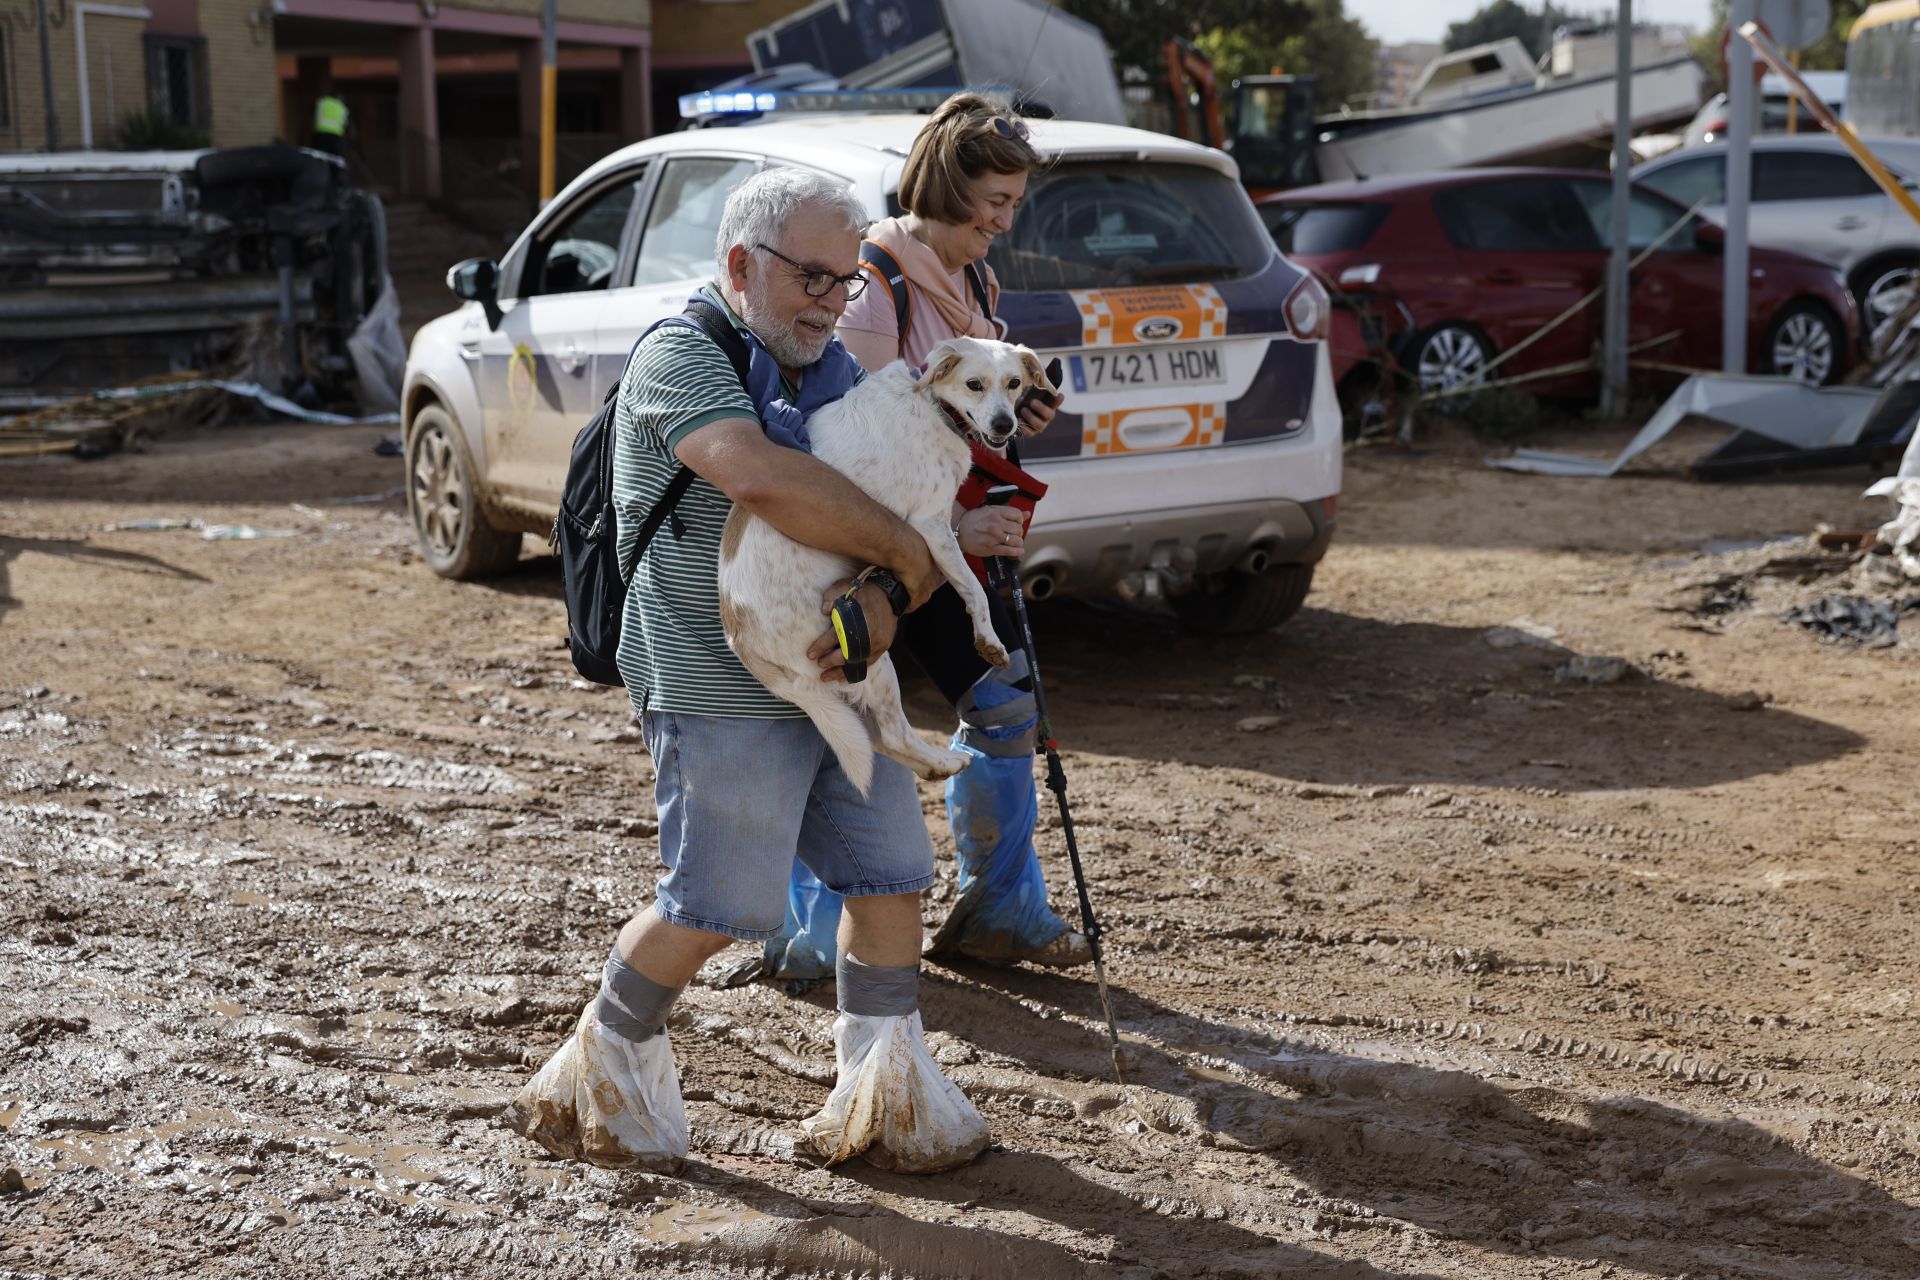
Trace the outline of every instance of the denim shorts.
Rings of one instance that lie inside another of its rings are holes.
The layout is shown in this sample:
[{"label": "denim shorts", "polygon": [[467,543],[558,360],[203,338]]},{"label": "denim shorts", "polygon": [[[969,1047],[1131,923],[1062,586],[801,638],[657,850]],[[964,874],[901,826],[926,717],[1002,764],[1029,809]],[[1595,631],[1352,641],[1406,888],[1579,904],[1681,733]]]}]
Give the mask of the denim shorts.
[{"label": "denim shorts", "polygon": [[900,763],[877,756],[870,794],[864,799],[851,784],[811,720],[728,717],[649,711],[642,717],[642,733],[655,765],[660,853],[667,872],[657,882],[656,912],[673,924],[753,942],[776,937],[784,921],[792,863],[796,856],[827,886],[846,897],[916,894],[932,884],[934,855],[914,776]]}]

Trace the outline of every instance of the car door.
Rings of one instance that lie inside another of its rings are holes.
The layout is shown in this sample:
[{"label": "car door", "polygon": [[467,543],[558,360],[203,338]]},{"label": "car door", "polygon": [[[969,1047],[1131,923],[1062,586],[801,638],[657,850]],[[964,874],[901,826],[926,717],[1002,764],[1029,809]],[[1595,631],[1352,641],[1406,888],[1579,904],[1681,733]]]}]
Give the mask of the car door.
[{"label": "car door", "polygon": [[[1599,282],[1603,253],[1583,206],[1561,178],[1546,176],[1513,176],[1442,187],[1433,193],[1433,208],[1445,237],[1460,251],[1452,263],[1435,269],[1448,277],[1445,296],[1430,287],[1428,308],[1437,314],[1418,316],[1423,329],[1448,319],[1467,320],[1487,334],[1497,352],[1507,351],[1568,309]],[[1595,324],[1590,307],[1575,314],[1496,370],[1496,378],[1584,360],[1594,341]]]},{"label": "car door", "polygon": [[634,304],[607,313],[599,338],[597,380],[609,384],[621,375],[632,347],[646,327],[661,317],[680,312],[695,290],[718,275],[714,247],[726,199],[739,183],[758,169],[763,161],[758,155],[704,153],[667,157],[648,193],[645,213],[639,229],[628,289]]},{"label": "car door", "polygon": [[[1633,361],[1651,375],[1661,371],[1645,369],[1651,363],[1716,369],[1720,362],[1720,301],[1723,295],[1723,256],[1700,250],[1691,224],[1667,234],[1687,213],[1678,201],[1636,187],[1630,191],[1628,248],[1635,257],[1659,240],[1661,247],[1634,268],[1630,277],[1628,339]],[[1602,175],[1591,179],[1574,179],[1571,183],[1603,241],[1611,238],[1612,216],[1611,181]],[[1604,318],[1603,303],[1597,301],[1592,308]]]},{"label": "car door", "polygon": [[639,195],[647,176],[644,163],[623,168],[575,195],[539,223],[505,280],[514,296],[500,299],[501,323],[480,339],[482,418],[487,468],[492,487],[501,494],[547,507],[557,503],[573,436],[595,411],[605,387],[596,370],[597,331],[608,308]]},{"label": "car door", "polygon": [[1756,243],[1793,250],[1849,266],[1879,242],[1892,202],[1850,155],[1825,150],[1786,148],[1756,151],[1754,161],[1751,239]]}]

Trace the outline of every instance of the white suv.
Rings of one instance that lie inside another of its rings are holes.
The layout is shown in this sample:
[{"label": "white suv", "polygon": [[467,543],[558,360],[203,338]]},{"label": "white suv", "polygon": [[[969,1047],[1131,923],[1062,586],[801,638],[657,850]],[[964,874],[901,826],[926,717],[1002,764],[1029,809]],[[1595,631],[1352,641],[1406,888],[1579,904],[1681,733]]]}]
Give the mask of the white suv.
[{"label": "white suv", "polygon": [[[1023,463],[1052,488],[1039,509],[1020,572],[1033,598],[1059,593],[1164,597],[1189,626],[1222,633],[1273,627],[1297,611],[1331,537],[1340,482],[1341,421],[1329,375],[1327,299],[1312,277],[1277,254],[1225,154],[1160,135],[1085,122],[1033,121],[1033,143],[1055,163],[1033,177],[1014,230],[992,250],[1009,337],[1066,362],[1067,400],[1050,431],[1022,445]],[[922,115],[838,113],[663,135],[609,155],[571,183],[523,233],[499,265],[475,259],[453,268],[448,282],[467,305],[422,327],[412,344],[403,393],[409,505],[427,561],[443,576],[477,577],[515,560],[522,532],[546,532],[555,513],[573,438],[619,378],[637,336],[653,321],[675,312],[714,271],[714,238],[725,197],[741,179],[766,165],[803,165],[847,179],[876,218],[899,211],[891,196]]]}]

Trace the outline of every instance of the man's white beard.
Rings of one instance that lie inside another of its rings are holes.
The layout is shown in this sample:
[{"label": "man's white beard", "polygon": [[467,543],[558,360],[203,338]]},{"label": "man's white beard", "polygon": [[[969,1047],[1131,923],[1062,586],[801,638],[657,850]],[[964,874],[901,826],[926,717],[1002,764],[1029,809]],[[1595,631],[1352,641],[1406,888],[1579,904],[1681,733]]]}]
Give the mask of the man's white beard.
[{"label": "man's white beard", "polygon": [[804,340],[793,330],[793,322],[783,323],[776,318],[772,308],[764,304],[762,288],[757,283],[741,295],[741,315],[779,365],[791,369],[803,369],[818,360],[830,339],[834,317],[823,309],[817,312],[802,312],[801,316],[820,320],[829,326],[829,332],[817,341]]}]

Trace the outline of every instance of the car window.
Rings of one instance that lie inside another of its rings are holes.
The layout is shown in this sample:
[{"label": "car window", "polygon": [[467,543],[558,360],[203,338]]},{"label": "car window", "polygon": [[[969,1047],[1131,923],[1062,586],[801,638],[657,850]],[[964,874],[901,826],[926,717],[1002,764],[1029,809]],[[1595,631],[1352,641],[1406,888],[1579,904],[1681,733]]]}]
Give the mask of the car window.
[{"label": "car window", "polygon": [[1274,257],[1274,246],[1242,186],[1219,171],[1198,165],[1124,160],[1067,160],[1032,175],[1022,209],[1010,233],[996,239],[988,258],[1003,287],[1017,291],[1115,287],[1155,283],[1195,283],[1245,277],[1263,269]]},{"label": "car window", "polygon": [[668,160],[643,228],[635,270],[634,284],[645,285],[708,277],[715,273],[715,242],[725,201],[736,185],[759,168],[757,160],[741,157],[687,157]]},{"label": "car window", "polygon": [[1530,178],[1500,180],[1445,187],[1433,193],[1433,206],[1444,233],[1458,249],[1502,252],[1596,250],[1602,245],[1582,204],[1563,180]]},{"label": "car window", "polygon": [[1774,201],[1852,198],[1879,194],[1879,188],[1867,173],[1851,156],[1825,152],[1789,150],[1756,151],[1753,157],[1753,200]]},{"label": "car window", "polygon": [[523,297],[606,289],[611,285],[624,231],[644,175],[629,172],[614,184],[589,194],[552,223],[552,231],[535,239],[521,275]]},{"label": "car window", "polygon": [[1281,203],[1261,207],[1279,249],[1287,253],[1318,254],[1354,251],[1362,248],[1385,219],[1392,206],[1382,202]]},{"label": "car window", "polygon": [[1724,156],[1716,154],[1680,161],[1659,169],[1637,180],[1638,184],[1666,195],[1688,207],[1703,200],[1708,205],[1724,205],[1726,196]]},{"label": "car window", "polygon": [[[1685,215],[1686,210],[1658,196],[1639,190],[1629,192],[1629,248],[1636,252],[1649,246]],[[1612,242],[1612,190],[1610,182],[1581,180],[1572,184],[1586,209],[1595,234],[1604,245]],[[1693,252],[1697,246],[1691,228],[1682,228],[1662,243],[1660,252]]]}]

